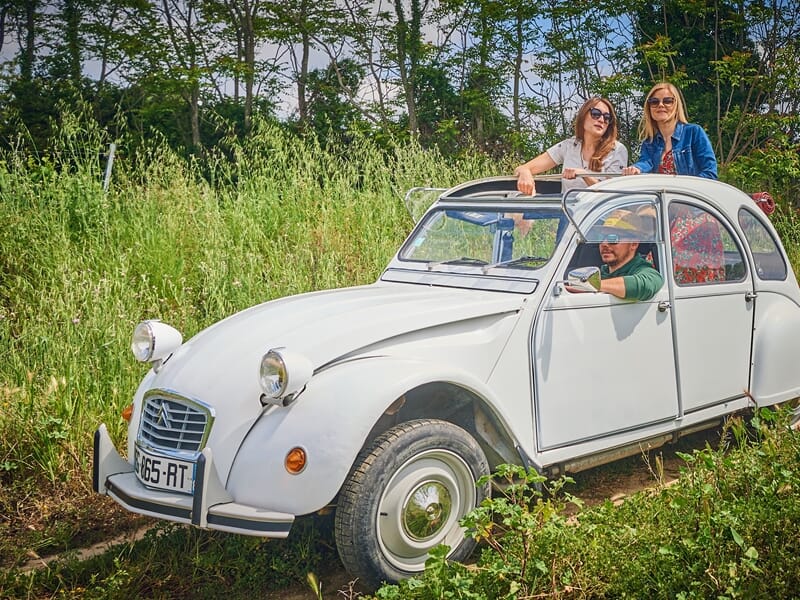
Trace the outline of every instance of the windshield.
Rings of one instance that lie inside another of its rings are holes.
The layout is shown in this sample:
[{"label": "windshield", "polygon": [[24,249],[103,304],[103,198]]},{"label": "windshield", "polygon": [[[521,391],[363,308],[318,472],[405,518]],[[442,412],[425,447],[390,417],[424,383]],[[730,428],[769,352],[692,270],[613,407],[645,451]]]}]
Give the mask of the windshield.
[{"label": "windshield", "polygon": [[513,211],[462,209],[438,209],[427,214],[422,224],[404,246],[399,255],[400,260],[427,263],[428,269],[432,270],[443,265],[464,265],[470,267],[480,267],[484,273],[496,268],[508,268],[528,270],[540,268],[549,261],[567,225],[567,220],[560,208],[553,206]]}]

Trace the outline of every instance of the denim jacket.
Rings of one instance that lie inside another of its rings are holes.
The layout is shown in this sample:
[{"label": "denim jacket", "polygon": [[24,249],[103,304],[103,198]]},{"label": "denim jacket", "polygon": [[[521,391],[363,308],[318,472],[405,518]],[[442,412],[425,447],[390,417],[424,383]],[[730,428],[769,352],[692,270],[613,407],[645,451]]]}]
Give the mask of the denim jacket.
[{"label": "denim jacket", "polygon": [[[713,179],[717,179],[717,162],[709,139],[703,128],[696,124],[678,122],[672,137],[672,151],[677,174],[697,176]],[[655,137],[644,141],[641,146],[640,159],[633,165],[639,168],[642,173],[657,173],[664,150],[664,140],[660,132],[656,132]]]}]

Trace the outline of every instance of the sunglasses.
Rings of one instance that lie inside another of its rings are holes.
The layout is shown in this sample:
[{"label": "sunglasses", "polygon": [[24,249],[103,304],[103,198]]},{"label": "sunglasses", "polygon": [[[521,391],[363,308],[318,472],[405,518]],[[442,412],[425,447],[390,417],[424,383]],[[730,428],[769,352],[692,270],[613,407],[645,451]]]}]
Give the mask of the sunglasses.
[{"label": "sunglasses", "polygon": [[662,99],[652,97],[647,100],[647,103],[651,106],[657,106],[660,104],[667,106],[674,104],[676,98],[672,97],[665,97]]},{"label": "sunglasses", "polygon": [[608,112],[603,112],[597,108],[591,108],[589,111],[590,116],[595,120],[602,118],[605,123],[610,123],[612,119],[612,115]]},{"label": "sunglasses", "polygon": [[617,244],[620,240],[619,235],[611,233],[613,234],[608,234],[603,237],[601,241],[602,244],[606,244],[613,245]]}]

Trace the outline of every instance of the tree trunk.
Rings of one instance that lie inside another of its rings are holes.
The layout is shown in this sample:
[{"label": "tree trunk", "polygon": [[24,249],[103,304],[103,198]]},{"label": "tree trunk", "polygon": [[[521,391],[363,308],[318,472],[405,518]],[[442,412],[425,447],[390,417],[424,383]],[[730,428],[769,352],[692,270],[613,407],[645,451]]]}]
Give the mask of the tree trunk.
[{"label": "tree trunk", "polygon": [[35,54],[35,20],[37,4],[36,0],[31,0],[25,3],[25,41],[20,57],[20,74],[22,82],[32,82],[33,68]]},{"label": "tree trunk", "polygon": [[310,37],[308,31],[304,28],[301,34],[302,53],[301,57],[300,70],[297,80],[297,90],[298,110],[299,120],[302,127],[306,126],[308,122],[308,104],[306,94],[306,83],[308,78],[310,51]]},{"label": "tree trunk", "polygon": [[81,14],[76,2],[76,0],[64,0],[63,11],[64,16],[67,58],[67,68],[68,76],[70,81],[77,90],[80,86],[81,78],[81,68],[82,64],[80,42],[80,30]]},{"label": "tree trunk", "polygon": [[244,114],[243,124],[246,133],[250,131],[252,124],[254,84],[255,72],[255,36],[253,18],[253,8],[249,0],[245,0],[243,4],[242,40],[243,40],[245,68],[245,91]]}]

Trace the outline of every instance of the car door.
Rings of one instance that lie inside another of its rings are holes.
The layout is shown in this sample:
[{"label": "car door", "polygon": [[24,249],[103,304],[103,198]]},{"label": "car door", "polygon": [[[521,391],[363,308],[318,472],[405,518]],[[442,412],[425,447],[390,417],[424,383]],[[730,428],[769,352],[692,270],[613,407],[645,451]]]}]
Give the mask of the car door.
[{"label": "car door", "polygon": [[689,413],[745,395],[749,389],[751,345],[754,307],[753,282],[741,242],[724,217],[698,200],[673,194],[668,197],[669,238],[671,267],[669,277],[674,288],[673,312],[681,405],[684,413]]},{"label": "car door", "polygon": [[[669,308],[669,292],[666,283],[651,300],[639,302],[623,300],[604,293],[571,293],[557,280],[544,299],[534,327],[532,339],[537,445],[539,452],[675,419],[679,412],[675,371],[672,324]],[[600,265],[599,253],[592,243],[573,243],[558,270],[563,276],[572,266]],[[663,235],[657,234],[649,249],[662,275],[665,268]],[[662,223],[660,204],[649,202],[625,206],[634,211],[647,206],[657,211],[658,223]],[[607,212],[599,216],[595,223],[601,223]],[[594,252],[597,256],[587,259],[586,255]]]}]

